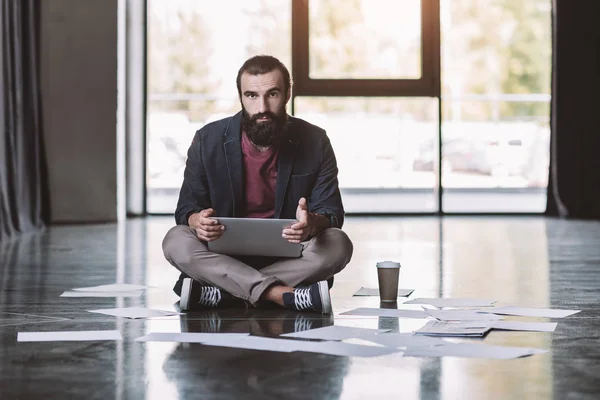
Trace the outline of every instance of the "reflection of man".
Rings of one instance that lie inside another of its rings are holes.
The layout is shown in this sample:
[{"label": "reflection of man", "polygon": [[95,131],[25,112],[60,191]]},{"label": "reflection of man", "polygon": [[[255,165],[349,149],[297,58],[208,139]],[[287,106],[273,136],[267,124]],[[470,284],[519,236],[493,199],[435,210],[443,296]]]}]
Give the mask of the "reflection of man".
[{"label": "reflection of man", "polygon": [[[338,399],[342,393],[344,378],[349,370],[350,358],[344,357],[302,352],[282,353],[195,344],[179,343],[162,363],[164,374],[177,388],[180,399],[190,398],[215,399],[241,398],[246,399],[269,399],[273,398],[292,399]],[[198,313],[181,315],[181,332],[234,333],[250,333],[254,336],[277,337],[283,333],[289,333],[333,325],[333,315],[319,315],[285,310],[225,309],[210,309]],[[291,386],[290,382],[301,382],[303,391]]]},{"label": "reflection of man", "polygon": [[[177,225],[168,232],[163,242],[163,251],[168,261],[183,273],[174,290],[181,296],[180,305],[183,310],[224,305],[235,299],[246,300],[254,305],[273,303],[295,310],[311,310],[324,313],[332,312],[327,280],[346,266],[352,256],[352,243],[341,229],[344,213],[338,185],[336,160],[329,139],[321,128],[287,115],[286,104],[291,94],[291,80],[287,68],[276,58],[269,56],[256,56],[246,61],[238,72],[237,83],[242,111],[231,117],[208,124],[197,132],[189,149],[183,183],[175,216]],[[206,243],[219,238],[224,228],[213,217],[295,218],[298,222],[282,231],[282,236],[290,242],[303,244],[302,257],[292,259],[236,258],[209,252]]]}]

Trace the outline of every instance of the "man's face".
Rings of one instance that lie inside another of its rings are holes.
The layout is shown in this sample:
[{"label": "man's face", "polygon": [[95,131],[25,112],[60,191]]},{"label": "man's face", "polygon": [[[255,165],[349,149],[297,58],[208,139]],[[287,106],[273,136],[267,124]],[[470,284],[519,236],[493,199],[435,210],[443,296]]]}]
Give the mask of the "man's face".
[{"label": "man's face", "polygon": [[258,146],[269,146],[274,143],[283,130],[287,121],[286,104],[289,99],[290,94],[285,92],[285,87],[283,77],[280,70],[276,69],[265,74],[257,75],[252,75],[244,72],[241,77],[242,127],[252,142]]}]

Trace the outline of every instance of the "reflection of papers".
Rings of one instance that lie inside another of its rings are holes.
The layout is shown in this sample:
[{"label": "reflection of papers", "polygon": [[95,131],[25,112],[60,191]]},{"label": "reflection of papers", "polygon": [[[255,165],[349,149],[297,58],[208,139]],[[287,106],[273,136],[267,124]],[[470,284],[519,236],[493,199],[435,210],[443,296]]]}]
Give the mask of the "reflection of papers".
[{"label": "reflection of papers", "polygon": [[481,320],[501,320],[504,318],[494,314],[482,313],[472,310],[426,310],[425,312],[431,316],[437,319],[444,321],[457,321],[464,320],[468,321]]},{"label": "reflection of papers", "polygon": [[446,307],[492,307],[496,301],[488,300],[475,299],[461,298],[418,298],[402,303],[405,304],[426,304],[431,305],[435,307],[441,308]]},{"label": "reflection of papers", "polygon": [[557,323],[547,322],[531,322],[509,321],[488,321],[474,322],[466,321],[468,322],[448,323],[449,325],[465,327],[477,327],[486,326],[495,329],[502,330],[525,331],[552,332],[556,329]]},{"label": "reflection of papers", "polygon": [[385,333],[371,336],[364,339],[387,347],[413,347],[434,346],[448,343],[448,342],[438,338],[423,336],[416,336],[411,333]]},{"label": "reflection of papers", "polygon": [[479,310],[479,312],[484,313],[489,313],[505,315],[536,317],[561,318],[569,316],[580,312],[582,310],[571,310],[555,309],[533,308],[527,308],[511,306],[506,306],[502,307],[498,307],[487,310]]},{"label": "reflection of papers", "polygon": [[[379,296],[379,289],[375,288],[367,288],[361,287],[357,292],[352,295],[355,296]],[[415,290],[413,289],[398,289],[398,297],[408,297]]]},{"label": "reflection of papers", "polygon": [[283,337],[288,337],[308,339],[337,340],[341,340],[353,338],[365,338],[379,333],[388,332],[389,329],[380,330],[376,329],[357,328],[355,327],[338,326],[334,325],[315,329],[279,335]]},{"label": "reflection of papers", "polygon": [[424,311],[418,310],[394,309],[370,308],[359,308],[339,314],[342,315],[349,315],[372,316],[390,317],[409,318],[426,318],[429,316]]},{"label": "reflection of papers", "polygon": [[140,297],[142,293],[141,291],[123,292],[97,292],[75,291],[64,291],[59,297]]},{"label": "reflection of papers", "polygon": [[138,338],[134,341],[145,342],[169,342],[192,343],[203,343],[212,340],[217,340],[224,337],[231,339],[248,336],[248,333],[199,333],[193,332],[171,333],[154,332],[156,333],[150,333],[144,336]]},{"label": "reflection of papers", "polygon": [[124,317],[133,319],[140,318],[147,318],[165,316],[179,315],[178,312],[158,310],[141,307],[129,307],[125,308],[100,309],[94,310],[86,310],[89,312],[115,316],[120,317]]},{"label": "reflection of papers", "polygon": [[491,328],[487,326],[487,322],[466,324],[460,323],[450,323],[439,321],[430,321],[419,330],[415,331],[415,335],[423,335],[447,337],[483,337]]},{"label": "reflection of papers", "polygon": [[44,332],[18,332],[17,342],[39,342],[62,341],[91,341],[114,340],[122,340],[122,337],[119,331],[115,330],[110,330],[106,331],[66,331]]},{"label": "reflection of papers", "polygon": [[411,357],[442,357],[446,356],[476,358],[507,359],[523,357],[535,354],[546,353],[546,350],[529,348],[485,345],[486,344],[474,344],[460,343],[458,344],[448,344],[432,347],[409,348],[404,352],[404,356]]},{"label": "reflection of papers", "polygon": [[148,288],[146,286],[130,284],[109,284],[107,285],[103,285],[88,287],[76,288],[72,289],[73,291],[92,292],[131,292]]}]

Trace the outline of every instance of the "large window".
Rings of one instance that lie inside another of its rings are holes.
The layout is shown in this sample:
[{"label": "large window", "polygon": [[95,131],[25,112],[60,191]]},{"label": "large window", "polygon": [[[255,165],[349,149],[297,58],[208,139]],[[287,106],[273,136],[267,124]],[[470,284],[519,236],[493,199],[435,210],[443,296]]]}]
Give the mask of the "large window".
[{"label": "large window", "polygon": [[510,212],[543,212],[545,209],[549,159],[549,118],[551,47],[550,0],[489,0],[485,1],[441,0],[442,62],[442,94],[443,114],[442,137],[442,183],[444,187],[443,210],[449,212],[495,211]]},{"label": "large window", "polygon": [[247,58],[257,53],[266,53],[274,55],[287,65],[291,65],[291,2],[276,0],[230,0],[219,2],[208,0],[148,0],[148,90],[147,135],[147,210],[151,213],[173,213],[182,181],[187,150],[196,131],[206,123],[237,113],[240,108],[235,79],[239,68]]},{"label": "large window", "polygon": [[330,136],[340,169],[340,183],[347,212],[542,212],[545,208],[549,145],[550,56],[550,0],[300,0],[230,0],[218,3],[205,0],[148,0],[147,210],[151,213],[173,213],[182,179],[187,149],[195,131],[208,122],[236,113],[240,108],[235,81],[237,70],[246,58],[258,53],[274,54],[293,70],[295,84],[289,112],[325,128]]}]

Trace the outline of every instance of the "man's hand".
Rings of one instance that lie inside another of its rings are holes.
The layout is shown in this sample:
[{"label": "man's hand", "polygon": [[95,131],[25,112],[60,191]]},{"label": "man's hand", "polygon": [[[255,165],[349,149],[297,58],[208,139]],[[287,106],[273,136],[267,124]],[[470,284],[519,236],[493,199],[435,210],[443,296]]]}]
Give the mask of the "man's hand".
[{"label": "man's hand", "polygon": [[211,208],[192,214],[188,219],[188,224],[190,228],[194,229],[199,239],[208,242],[213,241],[221,237],[224,227],[217,220],[210,218],[216,212]]},{"label": "man's hand", "polygon": [[321,215],[308,212],[308,205],[305,198],[301,198],[299,201],[296,213],[296,218],[298,222],[283,230],[282,237],[292,243],[299,243],[307,240],[309,236],[313,236],[317,234],[322,230],[329,227],[329,221],[327,217]]}]

